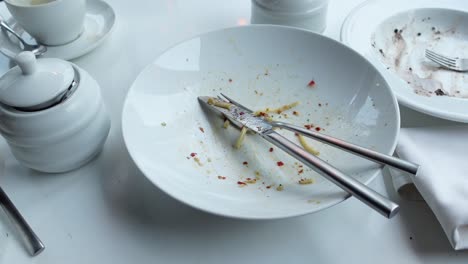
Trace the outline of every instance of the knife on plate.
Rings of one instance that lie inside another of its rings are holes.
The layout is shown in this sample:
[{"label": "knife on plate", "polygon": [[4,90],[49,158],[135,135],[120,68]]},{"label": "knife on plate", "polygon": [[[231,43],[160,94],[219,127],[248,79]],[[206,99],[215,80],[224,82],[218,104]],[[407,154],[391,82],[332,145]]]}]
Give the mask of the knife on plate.
[{"label": "knife on plate", "polygon": [[219,115],[228,119],[235,125],[239,127],[244,127],[281,149],[332,182],[345,191],[366,204],[387,218],[391,218],[398,213],[399,209],[398,205],[354,178],[348,175],[316,156],[308,152],[298,145],[273,130],[273,125],[267,121],[240,107],[217,98],[206,96],[200,96],[198,99],[201,105]]}]

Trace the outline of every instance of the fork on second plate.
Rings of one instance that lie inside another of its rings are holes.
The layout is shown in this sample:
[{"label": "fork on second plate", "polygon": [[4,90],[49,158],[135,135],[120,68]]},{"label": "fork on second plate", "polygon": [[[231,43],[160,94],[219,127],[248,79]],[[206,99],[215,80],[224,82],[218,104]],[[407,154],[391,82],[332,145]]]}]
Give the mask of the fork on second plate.
[{"label": "fork on second plate", "polygon": [[447,56],[441,54],[428,49],[426,49],[425,52],[425,57],[430,60],[448,69],[461,72],[468,71],[468,58],[451,57]]}]

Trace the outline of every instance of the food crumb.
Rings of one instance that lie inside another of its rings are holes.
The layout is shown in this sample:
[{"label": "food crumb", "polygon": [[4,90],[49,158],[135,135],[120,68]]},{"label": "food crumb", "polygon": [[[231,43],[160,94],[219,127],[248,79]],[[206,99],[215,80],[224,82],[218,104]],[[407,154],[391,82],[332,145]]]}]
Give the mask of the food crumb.
[{"label": "food crumb", "polygon": [[199,127],[199,129],[203,134],[205,132],[203,127]]},{"label": "food crumb", "polygon": [[217,179],[224,180],[227,178],[225,176],[216,176],[219,178]]},{"label": "food crumb", "polygon": [[314,80],[311,80],[308,84],[307,86],[310,87],[314,87],[316,83]]},{"label": "food crumb", "polygon": [[312,124],[305,124],[304,127],[309,130],[314,127]]},{"label": "food crumb", "polygon": [[226,119],[223,124],[223,128],[226,129],[229,127],[230,123],[231,122],[227,119]]},{"label": "food crumb", "polygon": [[411,236],[408,238],[411,240],[414,238]]},{"label": "food crumb", "polygon": [[278,191],[283,191],[284,190],[284,186],[282,184],[278,184],[280,185],[275,189]]},{"label": "food crumb", "polygon": [[293,111],[293,115],[298,116],[299,116],[299,112],[295,111]]},{"label": "food crumb", "polygon": [[417,36],[421,36],[421,33],[419,32],[418,31]]},{"label": "food crumb", "polygon": [[302,178],[297,182],[302,185],[312,184],[314,182],[313,179],[309,178]]},{"label": "food crumb", "polygon": [[167,125],[164,121],[163,123],[162,121],[161,126],[165,127]]},{"label": "food crumb", "polygon": [[260,172],[259,171],[255,171],[255,177],[258,181],[260,178]]},{"label": "food crumb", "polygon": [[247,160],[246,162],[245,160],[242,164],[247,166],[248,164]]},{"label": "food crumb", "polygon": [[247,186],[247,183],[246,183],[242,181],[238,181],[237,184],[240,186],[238,187],[243,187]]},{"label": "food crumb", "polygon": [[257,179],[253,178],[255,179],[247,178],[245,181],[246,183],[251,184],[255,184],[257,181]]},{"label": "food crumb", "polygon": [[270,146],[269,152],[273,152],[274,149],[271,147]]},{"label": "food crumb", "polygon": [[441,96],[446,95],[444,91],[440,89],[438,89],[434,91],[437,96]]},{"label": "food crumb", "polygon": [[195,157],[194,160],[199,166],[203,166],[203,165],[198,157]]},{"label": "food crumb", "polygon": [[233,81],[230,77],[228,81],[231,83]]},{"label": "food crumb", "polygon": [[379,51],[384,58],[385,56],[385,55],[382,49],[379,49]]}]

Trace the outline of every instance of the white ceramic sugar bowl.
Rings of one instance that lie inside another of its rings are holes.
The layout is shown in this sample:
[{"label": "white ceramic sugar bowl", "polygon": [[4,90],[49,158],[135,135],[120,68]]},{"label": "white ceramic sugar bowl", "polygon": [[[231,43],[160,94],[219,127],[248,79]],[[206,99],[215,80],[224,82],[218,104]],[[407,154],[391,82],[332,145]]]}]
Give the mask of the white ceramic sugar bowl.
[{"label": "white ceramic sugar bowl", "polygon": [[102,149],[110,129],[110,119],[103,103],[98,84],[87,72],[75,65],[63,60],[50,58],[38,59],[30,52],[22,52],[16,56],[15,60],[18,65],[9,70],[5,75],[0,78],[0,133],[6,140],[17,160],[25,166],[39,171],[56,173],[76,169],[91,160]]}]

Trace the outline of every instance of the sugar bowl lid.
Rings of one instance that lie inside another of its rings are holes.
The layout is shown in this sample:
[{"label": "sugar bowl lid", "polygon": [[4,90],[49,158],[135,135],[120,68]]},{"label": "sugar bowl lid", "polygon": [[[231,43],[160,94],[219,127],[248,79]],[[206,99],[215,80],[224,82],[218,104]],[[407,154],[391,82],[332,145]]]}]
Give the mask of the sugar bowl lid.
[{"label": "sugar bowl lid", "polygon": [[18,54],[14,59],[18,66],[12,68],[0,78],[0,104],[6,105],[22,111],[36,111],[45,109],[57,103],[67,91],[74,80],[75,72],[71,64],[63,60],[50,58],[36,59],[32,52],[26,51]]}]

